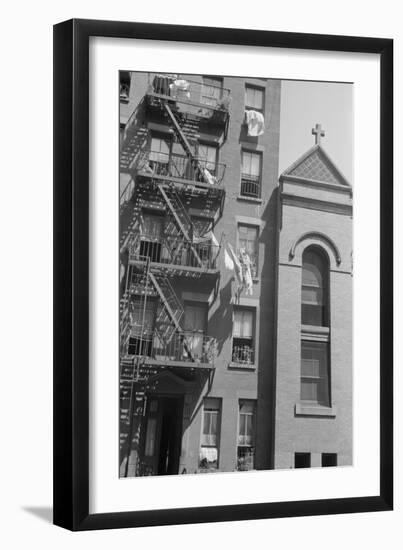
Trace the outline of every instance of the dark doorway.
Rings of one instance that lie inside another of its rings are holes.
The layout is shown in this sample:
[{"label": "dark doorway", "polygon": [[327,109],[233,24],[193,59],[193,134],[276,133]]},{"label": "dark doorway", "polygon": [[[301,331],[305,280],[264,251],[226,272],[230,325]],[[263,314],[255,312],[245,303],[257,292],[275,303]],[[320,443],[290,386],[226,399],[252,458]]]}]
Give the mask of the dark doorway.
[{"label": "dark doorway", "polygon": [[179,463],[181,442],[182,422],[182,412],[183,406],[182,399],[166,397],[162,399],[162,406],[161,433],[159,453],[158,464],[158,475],[168,475],[177,474],[179,469]]},{"label": "dark doorway", "polygon": [[143,468],[146,473],[140,475],[173,475],[178,474],[181,448],[183,413],[183,396],[164,396],[150,395],[148,398],[147,413],[144,419],[143,442],[143,455],[142,460]]}]

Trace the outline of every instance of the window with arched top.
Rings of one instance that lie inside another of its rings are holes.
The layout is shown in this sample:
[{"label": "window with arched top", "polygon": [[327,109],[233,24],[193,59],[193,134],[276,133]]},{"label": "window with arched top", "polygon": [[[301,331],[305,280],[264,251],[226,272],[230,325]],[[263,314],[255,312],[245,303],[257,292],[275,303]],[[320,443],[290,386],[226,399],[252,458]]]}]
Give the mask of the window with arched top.
[{"label": "window with arched top", "polygon": [[322,326],[329,327],[329,263],[327,258],[323,252],[318,247],[312,246],[305,250],[302,257],[302,293],[301,298],[302,302],[301,311],[301,321],[303,325]]}]

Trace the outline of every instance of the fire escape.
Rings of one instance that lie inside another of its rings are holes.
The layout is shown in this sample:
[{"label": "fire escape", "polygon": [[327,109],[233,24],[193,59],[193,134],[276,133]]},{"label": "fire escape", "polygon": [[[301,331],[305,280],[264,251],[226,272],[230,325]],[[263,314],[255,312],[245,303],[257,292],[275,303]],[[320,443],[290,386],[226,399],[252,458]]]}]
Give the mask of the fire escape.
[{"label": "fire escape", "polygon": [[[154,152],[149,149],[139,151],[133,164],[132,218],[124,237],[123,247],[127,258],[124,287],[120,307],[120,340],[121,384],[143,383],[162,369],[169,368],[190,372],[212,372],[217,347],[215,338],[188,332],[183,328],[184,309],[171,284],[172,277],[200,278],[206,276],[217,283],[219,273],[216,263],[220,245],[198,232],[188,212],[190,202],[195,199],[207,210],[222,213],[225,192],[223,184],[225,165],[213,163],[197,155],[197,134],[200,123],[214,125],[226,137],[229,115],[228,110],[229,90],[204,90],[202,84],[187,82],[188,88],[185,94],[173,94],[168,87],[165,78],[156,76],[146,92],[147,116],[157,117],[169,126],[176,142],[180,144],[184,154]],[[154,211],[161,211],[166,221],[163,233],[151,239],[142,229],[142,211],[151,205]],[[209,91],[211,96],[206,103],[203,98]]]}]

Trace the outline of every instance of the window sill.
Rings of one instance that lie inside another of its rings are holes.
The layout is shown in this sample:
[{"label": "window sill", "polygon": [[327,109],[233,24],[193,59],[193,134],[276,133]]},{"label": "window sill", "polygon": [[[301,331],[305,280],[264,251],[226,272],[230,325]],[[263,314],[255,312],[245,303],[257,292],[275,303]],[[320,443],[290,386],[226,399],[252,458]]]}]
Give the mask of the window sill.
[{"label": "window sill", "polygon": [[330,328],[326,327],[310,325],[301,325],[301,338],[304,339],[327,342],[330,338]]},{"label": "window sill", "polygon": [[332,418],[336,417],[337,410],[336,407],[327,407],[313,404],[303,403],[296,403],[295,406],[295,416],[311,416],[332,417]]},{"label": "window sill", "polygon": [[231,369],[236,369],[241,370],[252,371],[256,370],[256,365],[254,364],[247,364],[241,363],[231,362],[228,364],[228,368]]},{"label": "window sill", "polygon": [[250,197],[242,195],[239,195],[235,198],[240,201],[252,202],[258,204],[262,204],[263,202],[264,201],[260,198]]}]

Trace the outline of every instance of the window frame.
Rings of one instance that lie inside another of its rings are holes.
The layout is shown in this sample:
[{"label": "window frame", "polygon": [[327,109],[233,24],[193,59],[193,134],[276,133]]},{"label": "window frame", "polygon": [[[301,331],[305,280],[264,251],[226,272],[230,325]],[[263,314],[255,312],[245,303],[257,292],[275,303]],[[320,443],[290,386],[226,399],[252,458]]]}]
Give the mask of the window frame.
[{"label": "window frame", "polygon": [[[240,197],[248,199],[261,199],[262,189],[262,179],[263,157],[263,152],[261,151],[252,150],[248,148],[242,147],[241,150],[241,160],[240,183]],[[244,161],[243,155],[246,154],[255,155],[259,160],[259,174],[257,177],[247,173],[243,171]],[[249,179],[249,184],[254,183],[252,184],[257,185],[258,191],[257,193],[244,193],[244,181],[247,183]],[[257,178],[255,180],[252,178]]]},{"label": "window frame", "polygon": [[[330,348],[330,344],[329,340],[319,341],[303,338],[301,338],[300,363],[300,403],[330,408],[332,405],[331,382]],[[319,375],[315,376],[303,375],[302,370],[302,364],[303,360],[302,356],[304,343],[314,349],[325,345],[326,366],[326,377],[320,376],[320,367],[319,370]],[[326,397],[328,398],[323,401],[302,398],[302,384],[303,380],[317,381],[318,384],[322,380],[326,380]]]},{"label": "window frame", "polygon": [[[237,471],[251,470],[255,469],[256,449],[256,436],[257,414],[257,399],[239,398],[238,401],[238,409],[237,428],[236,453],[236,467]],[[253,408],[253,413],[242,413],[248,416],[252,416],[252,445],[243,445],[239,443],[240,432],[241,418],[241,404],[252,404]],[[252,457],[252,468],[240,468],[239,461],[240,460],[239,451],[240,448],[245,449],[249,449]]]},{"label": "window frame", "polygon": [[[211,75],[202,75],[201,79],[202,79],[201,85],[200,102],[204,105],[209,106],[215,108],[220,102],[223,98],[224,90],[224,78],[219,76]],[[212,88],[219,90],[218,98],[215,95],[211,96],[204,94],[205,89],[210,86]],[[219,82],[220,83],[219,87],[212,83],[208,84],[204,83],[206,79],[210,79],[212,81]],[[213,99],[217,102],[213,105],[210,103],[203,101],[205,99]]]},{"label": "window frame", "polygon": [[[321,247],[314,245],[310,245],[304,249],[301,259],[301,325],[324,328],[330,328],[330,264],[329,259],[326,253]],[[322,303],[316,307],[321,308],[321,317],[322,319],[320,324],[304,323],[304,306],[313,305],[308,302],[304,301],[303,296],[304,287],[306,289],[320,289],[322,293]],[[322,286],[318,286],[305,284],[303,279],[304,271],[304,256],[310,253],[316,254],[322,261],[323,272],[321,273],[322,281]]]},{"label": "window frame", "polygon": [[[245,84],[245,88],[244,101],[245,111],[248,110],[253,110],[262,113],[264,116],[265,110],[265,91],[266,91],[265,87],[257,85],[251,84]],[[262,95],[262,105],[260,108],[252,106],[251,105],[247,103],[247,90],[261,91]]]},{"label": "window frame", "polygon": [[[239,367],[254,367],[256,363],[256,319],[257,317],[256,312],[256,308],[245,306],[240,306],[236,305],[233,309],[233,325],[231,337],[231,364],[235,365]],[[250,347],[251,352],[251,361],[240,361],[234,359],[234,339],[241,340],[249,340],[248,336],[244,338],[242,337],[234,335],[235,325],[235,315],[237,311],[251,312],[252,316],[252,336],[250,339],[252,343]]]},{"label": "window frame", "polygon": [[[256,234],[255,247],[256,248],[254,258],[254,269],[251,269],[252,279],[256,280],[258,278],[259,262],[259,248],[260,226],[258,225],[250,224],[241,222],[237,222],[237,232],[236,249],[238,254],[241,247],[240,244],[240,227],[252,228],[256,230]],[[246,251],[249,255],[250,258],[250,254]]]},{"label": "window frame", "polygon": [[[214,470],[219,470],[220,460],[221,433],[222,415],[222,398],[210,397],[204,397],[202,406],[201,429],[200,435],[199,450],[198,469],[205,470],[211,469]],[[212,445],[204,444],[203,441],[205,421],[206,403],[210,402],[214,404],[217,408],[213,408],[213,404],[206,410],[211,411],[217,411],[217,426],[216,441],[216,445]],[[202,448],[215,448],[217,451],[217,463],[216,468],[203,468],[200,464],[201,460],[200,457]]]}]

